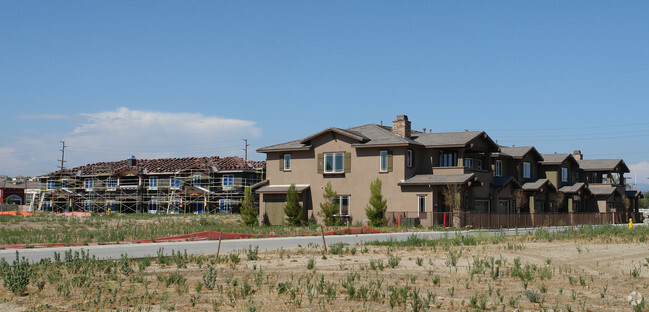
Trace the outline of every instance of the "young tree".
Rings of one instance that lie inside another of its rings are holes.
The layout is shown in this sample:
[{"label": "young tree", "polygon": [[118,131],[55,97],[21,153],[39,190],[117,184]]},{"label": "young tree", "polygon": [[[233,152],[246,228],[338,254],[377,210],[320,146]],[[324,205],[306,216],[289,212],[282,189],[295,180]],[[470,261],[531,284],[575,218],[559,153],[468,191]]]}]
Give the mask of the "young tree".
[{"label": "young tree", "polygon": [[333,190],[330,182],[328,182],[325,187],[323,196],[324,202],[320,204],[320,212],[317,214],[323,219],[323,223],[328,226],[334,225],[338,224],[340,218],[336,215],[339,211],[336,199],[338,194]]},{"label": "young tree", "polygon": [[286,216],[288,223],[292,225],[301,225],[303,220],[303,209],[299,202],[299,195],[296,188],[294,184],[291,184],[287,191],[286,198],[286,204],[284,208],[284,212]]},{"label": "young tree", "polygon": [[556,206],[555,211],[558,211],[562,209],[564,201],[565,201],[565,194],[562,192],[557,192],[555,199],[555,204]]},{"label": "young tree", "polygon": [[386,224],[386,221],[384,217],[384,214],[387,209],[387,200],[383,198],[382,193],[382,181],[378,178],[370,184],[370,188],[371,194],[369,202],[365,210],[367,218],[368,217],[370,226],[382,226]]},{"label": "young tree", "polygon": [[518,189],[514,191],[515,204],[518,215],[519,214],[521,213],[521,208],[527,204],[527,197],[524,190],[520,189]]},{"label": "young tree", "polygon": [[258,218],[259,212],[255,206],[255,200],[250,187],[248,185],[244,191],[244,195],[243,199],[241,199],[240,203],[241,207],[240,211],[242,220],[245,225],[250,225],[258,223]]},{"label": "young tree", "polygon": [[452,218],[453,226],[458,228],[462,226],[461,223],[461,214],[460,209],[462,201],[462,193],[460,187],[454,184],[453,185],[449,185],[443,190],[444,204],[452,210]]}]

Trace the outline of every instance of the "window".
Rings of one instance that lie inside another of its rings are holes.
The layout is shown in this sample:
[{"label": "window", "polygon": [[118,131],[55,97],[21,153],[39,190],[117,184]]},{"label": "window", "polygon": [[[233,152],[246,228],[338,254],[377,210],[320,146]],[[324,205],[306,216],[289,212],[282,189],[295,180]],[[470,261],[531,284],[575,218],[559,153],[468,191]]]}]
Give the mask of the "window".
[{"label": "window", "polygon": [[340,173],[344,172],[344,153],[324,153],[324,173]]},{"label": "window", "polygon": [[387,172],[388,170],[388,151],[386,150],[381,150],[380,153],[380,172]]},{"label": "window", "polygon": [[289,154],[284,154],[283,157],[283,170],[286,171],[290,171],[291,169],[291,155]]},{"label": "window", "polygon": [[116,205],[116,201],[114,200],[108,200],[106,203],[106,210],[111,211],[115,211]]},{"label": "window", "polygon": [[418,211],[421,213],[425,213],[426,211],[426,195],[418,195]]},{"label": "window", "polygon": [[85,179],[84,180],[84,188],[87,190],[89,190],[93,188],[94,180],[93,182],[92,178],[87,178]]},{"label": "window", "polygon": [[171,200],[169,204],[169,213],[173,214],[177,214],[179,212],[180,204],[179,200]]},{"label": "window", "polygon": [[469,168],[473,168],[473,159],[471,158],[466,158],[465,161],[465,167]]},{"label": "window", "polygon": [[63,180],[62,181],[62,188],[65,188],[63,189],[69,188],[70,182],[69,180],[65,179]]},{"label": "window", "polygon": [[561,168],[561,181],[564,182],[568,182],[568,168]]},{"label": "window", "polygon": [[442,167],[453,167],[457,166],[457,152],[446,152],[442,151],[440,154],[439,161],[439,166]]},{"label": "window", "polygon": [[530,178],[531,176],[531,166],[530,162],[523,162],[523,178]]},{"label": "window", "polygon": [[231,213],[231,201],[228,199],[220,199],[219,202],[219,211],[222,213]]},{"label": "window", "polygon": [[222,180],[222,185],[224,190],[229,190],[233,189],[234,183],[234,175],[223,175]]},{"label": "window", "polygon": [[54,190],[55,188],[56,182],[54,181],[47,181],[47,190]]},{"label": "window", "polygon": [[90,200],[84,200],[84,210],[87,211],[91,211],[92,209],[92,201]]},{"label": "window", "polygon": [[151,200],[149,203],[149,213],[157,213],[158,204],[157,200]]},{"label": "window", "polygon": [[153,190],[157,190],[158,184],[158,177],[154,176],[150,177],[149,178],[149,189]]},{"label": "window", "polygon": [[339,206],[339,211],[338,215],[341,216],[349,216],[349,196],[347,195],[340,195],[342,196],[337,196],[337,200],[336,201]]},{"label": "window", "polygon": [[170,178],[170,188],[173,189],[180,189],[180,180],[176,178]]},{"label": "window", "polygon": [[477,169],[483,170],[482,159],[478,159],[477,162]]},{"label": "window", "polygon": [[414,161],[413,160],[413,151],[411,150],[407,150],[406,160],[406,164],[408,168],[412,168],[413,166]]},{"label": "window", "polygon": [[111,177],[108,177],[106,182],[107,190],[110,191],[115,191],[115,190],[117,186],[117,178],[113,176],[109,176]]},{"label": "window", "polygon": [[200,186],[201,184],[201,176],[199,175],[194,175],[193,178],[193,185],[196,186]]},{"label": "window", "polygon": [[502,176],[502,161],[500,160],[496,160],[495,169],[495,175],[499,177]]}]

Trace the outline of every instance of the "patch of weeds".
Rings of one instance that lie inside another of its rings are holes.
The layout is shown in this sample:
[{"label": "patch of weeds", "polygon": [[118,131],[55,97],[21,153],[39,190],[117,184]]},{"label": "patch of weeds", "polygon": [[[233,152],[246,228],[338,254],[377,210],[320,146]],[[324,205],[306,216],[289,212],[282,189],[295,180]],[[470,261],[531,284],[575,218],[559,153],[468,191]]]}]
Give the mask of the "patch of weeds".
[{"label": "patch of weeds", "polygon": [[247,259],[250,261],[254,260],[258,260],[259,245],[258,247],[257,245],[254,250],[250,245],[247,252]]}]

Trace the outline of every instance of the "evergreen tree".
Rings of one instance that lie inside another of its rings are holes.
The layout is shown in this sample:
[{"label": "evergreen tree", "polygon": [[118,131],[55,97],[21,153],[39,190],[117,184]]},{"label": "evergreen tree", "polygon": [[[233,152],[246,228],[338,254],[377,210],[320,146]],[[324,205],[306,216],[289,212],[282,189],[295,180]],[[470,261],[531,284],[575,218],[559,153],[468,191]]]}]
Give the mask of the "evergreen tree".
[{"label": "evergreen tree", "polygon": [[323,193],[324,202],[320,204],[321,211],[317,214],[322,217],[324,225],[330,226],[338,224],[340,218],[335,215],[339,212],[337,200],[337,193],[333,190],[330,182],[328,182],[324,189],[324,195]]},{"label": "evergreen tree", "polygon": [[292,183],[287,191],[286,198],[286,204],[284,208],[284,212],[286,216],[288,223],[292,225],[301,225],[303,220],[303,209],[299,203],[299,195],[296,188]]},{"label": "evergreen tree", "polygon": [[370,226],[382,226],[386,224],[386,221],[384,217],[384,214],[387,209],[387,200],[383,198],[382,191],[382,181],[378,178],[370,184],[370,188],[371,194],[369,202],[365,210],[367,218],[368,217]]},{"label": "evergreen tree", "polygon": [[259,212],[255,205],[255,200],[252,194],[251,187],[247,186],[244,191],[244,197],[240,200],[241,207],[240,211],[242,220],[245,225],[250,225],[258,223],[258,216]]}]

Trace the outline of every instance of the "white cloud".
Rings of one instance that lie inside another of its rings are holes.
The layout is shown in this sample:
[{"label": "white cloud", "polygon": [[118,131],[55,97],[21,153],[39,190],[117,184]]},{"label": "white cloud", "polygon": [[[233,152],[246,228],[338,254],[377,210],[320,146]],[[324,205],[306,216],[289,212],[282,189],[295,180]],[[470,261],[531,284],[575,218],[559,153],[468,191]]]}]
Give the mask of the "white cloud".
[{"label": "white cloud", "polygon": [[113,111],[103,112],[81,115],[86,118],[84,123],[76,127],[72,135],[66,139],[66,143],[77,152],[104,153],[116,156],[112,159],[121,159],[132,154],[140,158],[194,156],[219,155],[240,155],[243,147],[243,138],[258,138],[261,132],[256,126],[255,122],[214,116],[208,116],[198,113],[175,113],[131,110],[123,107]]},{"label": "white cloud", "polygon": [[81,118],[70,116],[64,117],[71,121],[67,125],[72,127],[67,134],[56,134],[59,130],[50,129],[50,133],[27,135],[5,146],[0,146],[0,158],[2,162],[0,174],[17,175],[38,175],[56,170],[56,160],[61,158],[59,140],[64,140],[66,145],[65,159],[67,167],[73,167],[101,161],[112,161],[125,159],[132,154],[141,159],[172,157],[229,156],[243,156],[244,138],[253,140],[260,136],[260,130],[253,121],[234,119],[195,113],[179,113],[133,110],[123,107],[112,111],[80,114]]}]

